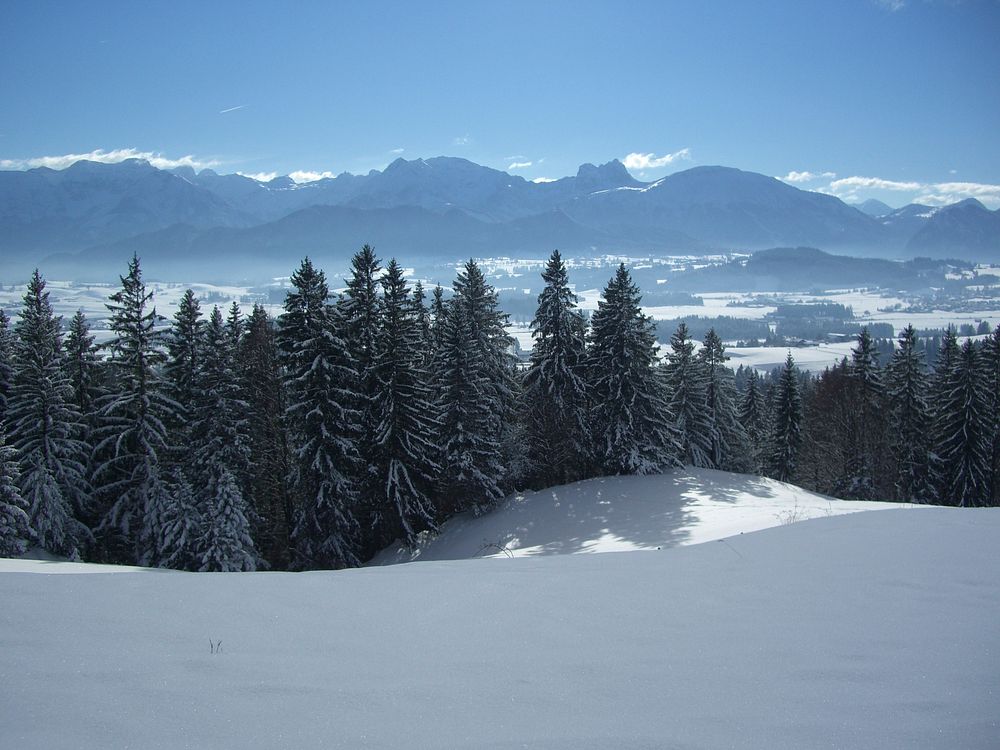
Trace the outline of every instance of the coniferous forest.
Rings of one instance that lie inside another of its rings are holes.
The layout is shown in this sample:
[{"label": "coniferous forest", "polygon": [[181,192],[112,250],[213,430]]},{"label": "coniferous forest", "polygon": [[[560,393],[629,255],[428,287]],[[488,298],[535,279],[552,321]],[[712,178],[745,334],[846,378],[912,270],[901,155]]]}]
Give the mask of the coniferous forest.
[{"label": "coniferous forest", "polygon": [[886,362],[868,331],[862,329],[850,358],[816,376],[798,372],[790,353],[784,367],[767,374],[728,368],[724,344],[711,329],[697,347],[683,322],[659,351],[652,320],[641,312],[641,293],[622,264],[588,320],[579,309],[560,253],[551,254],[533,323],[534,348],[526,365],[516,359],[496,293],[473,260],[463,266],[449,291],[409,285],[395,259],[384,264],[367,245],[354,256],[346,291],[332,295],[323,271],[305,259],[293,275],[282,313],[273,321],[262,307],[203,310],[190,290],[169,322],[159,318],[135,257],[107,304],[112,340],[99,348],[82,311],[67,323],[53,312],[43,278],[36,270],[14,320],[0,311],[0,556],[21,555],[30,544],[69,558],[204,571],[339,568],[359,565],[397,538],[409,543],[460,512],[486,513],[511,491],[563,484],[599,475],[659,473],[684,464],[767,476],[842,498],[975,506],[1000,505],[1000,331],[962,343],[951,329],[929,363],[912,326],[904,329]]}]

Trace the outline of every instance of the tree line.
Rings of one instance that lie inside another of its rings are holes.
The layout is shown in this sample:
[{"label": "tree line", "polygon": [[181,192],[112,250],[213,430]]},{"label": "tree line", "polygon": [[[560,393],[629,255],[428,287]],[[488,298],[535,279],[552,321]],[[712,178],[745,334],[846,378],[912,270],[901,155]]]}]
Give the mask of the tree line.
[{"label": "tree line", "polygon": [[302,260],[276,321],[259,304],[245,317],[237,304],[205,313],[191,290],[186,291],[168,327],[156,312],[135,257],[108,304],[111,341],[99,347],[81,310],[64,331],[38,271],[30,281],[16,322],[0,312],[0,555],[21,555],[29,544],[76,559],[209,571],[334,568],[359,565],[396,538],[411,544],[458,512],[488,513],[512,489],[546,487],[601,475],[659,473],[683,464],[770,476],[841,497],[971,505],[1000,504],[1000,333],[960,345],[953,330],[944,337],[933,368],[927,368],[913,328],[905,329],[885,368],[868,331],[863,329],[851,357],[815,378],[799,372],[790,354],[778,372],[734,378],[720,337],[710,329],[698,347],[681,321],[661,357],[652,320],[640,310],[641,294],[624,264],[615,271],[589,321],[579,309],[561,256],[554,251],[542,275],[544,284],[531,325],[534,344],[527,366],[519,368],[496,292],[473,260],[461,267],[450,292],[409,284],[395,259],[384,265],[368,245],[354,255],[345,292],[333,296],[323,271]]}]

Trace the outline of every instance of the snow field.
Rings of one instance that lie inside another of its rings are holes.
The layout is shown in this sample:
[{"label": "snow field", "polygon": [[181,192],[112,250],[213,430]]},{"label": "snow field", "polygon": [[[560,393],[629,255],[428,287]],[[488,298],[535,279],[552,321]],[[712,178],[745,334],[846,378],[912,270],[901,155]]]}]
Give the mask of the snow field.
[{"label": "snow field", "polygon": [[[0,746],[23,748],[566,748],[940,748],[993,749],[1000,739],[1000,555],[1000,514],[993,510],[931,509],[886,511],[822,518],[711,543],[656,552],[443,562],[303,574],[36,575],[0,573]],[[209,639],[222,642],[221,653],[210,653]]]}]

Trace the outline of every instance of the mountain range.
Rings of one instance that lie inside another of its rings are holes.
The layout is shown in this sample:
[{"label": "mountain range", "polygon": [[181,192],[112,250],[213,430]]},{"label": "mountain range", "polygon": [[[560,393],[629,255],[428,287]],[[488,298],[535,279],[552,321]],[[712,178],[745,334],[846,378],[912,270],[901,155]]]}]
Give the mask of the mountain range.
[{"label": "mountain range", "polygon": [[766,175],[720,166],[695,167],[652,182],[637,181],[619,161],[581,166],[576,175],[548,182],[535,182],[459,158],[398,159],[365,175],[344,174],[299,185],[283,176],[265,183],[246,176],[184,167],[164,171],[136,158],[113,164],[80,161],[63,170],[0,171],[0,273],[18,275],[37,265],[51,277],[105,276],[119,272],[134,251],[162,275],[245,278],[288,273],[303,255],[340,266],[365,241],[404,260],[450,260],[470,256],[543,256],[555,248],[576,255],[621,254],[697,254],[806,245],[836,252],[888,257],[957,257],[981,261],[1000,260],[1000,214],[971,199],[943,208],[912,205],[894,211],[875,200],[854,208],[833,196],[799,189]]}]

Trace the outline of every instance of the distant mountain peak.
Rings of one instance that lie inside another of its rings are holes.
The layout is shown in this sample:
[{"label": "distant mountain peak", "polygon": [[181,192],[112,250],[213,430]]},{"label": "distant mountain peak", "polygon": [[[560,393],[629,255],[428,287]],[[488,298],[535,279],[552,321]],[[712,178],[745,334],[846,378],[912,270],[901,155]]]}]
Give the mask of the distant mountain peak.
[{"label": "distant mountain peak", "polygon": [[589,163],[582,164],[577,171],[576,180],[579,189],[584,191],[608,189],[625,186],[637,186],[642,184],[631,175],[619,159],[614,159],[599,166]]}]

